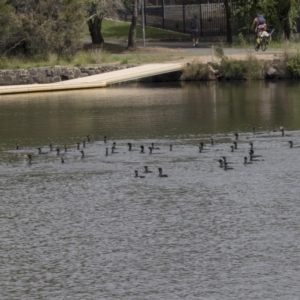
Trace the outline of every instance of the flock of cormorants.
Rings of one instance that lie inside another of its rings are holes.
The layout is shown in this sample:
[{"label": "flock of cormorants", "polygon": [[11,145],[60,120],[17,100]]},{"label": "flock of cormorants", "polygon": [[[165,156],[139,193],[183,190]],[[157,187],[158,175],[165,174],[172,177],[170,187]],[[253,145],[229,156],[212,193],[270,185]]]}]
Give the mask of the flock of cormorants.
[{"label": "flock of cormorants", "polygon": [[[52,152],[56,152],[56,156],[59,157],[62,164],[65,163],[65,156],[68,152],[67,146],[64,146],[64,151],[63,153],[59,147],[54,148],[51,143],[49,146],[49,150],[46,152],[40,147],[37,148],[38,152],[37,155],[45,155]],[[263,159],[257,159],[262,156],[254,154],[254,149],[253,142],[250,142],[249,155],[249,160],[247,156],[244,156],[244,164],[246,165],[251,164],[256,161],[263,161]],[[85,154],[84,149],[86,146],[86,144],[91,142],[91,138],[88,134],[85,140],[81,143],[77,141],[76,149],[81,155],[81,159],[84,159]],[[224,169],[225,171],[234,169],[230,165],[225,156],[222,156],[218,161],[220,167]],[[230,145],[231,152],[235,152],[238,148],[239,133],[234,133],[234,140],[232,145]],[[106,147],[105,152],[105,156],[117,153],[116,150],[116,142],[112,142],[111,151],[109,151],[109,147]],[[128,151],[139,151],[139,153],[145,153],[145,149],[144,145],[139,146],[140,150],[136,149],[133,149],[132,143],[128,142]],[[209,149],[204,147],[204,143],[200,141],[199,149],[199,153],[203,153],[209,151]],[[160,148],[155,146],[153,142],[148,148],[149,150],[149,154],[155,153],[154,149],[155,150],[159,150]],[[164,174],[162,169],[160,166],[158,169],[158,177],[168,177],[168,175]],[[29,164],[31,164],[33,159],[33,154],[25,154],[26,160],[27,158]],[[145,178],[145,175],[139,175],[139,171],[135,169],[134,174],[134,178]],[[278,130],[273,130],[273,132],[277,131],[280,132],[282,137],[286,136],[285,135],[285,131],[283,127]],[[149,170],[148,166],[144,166],[143,174],[153,173]],[[255,127],[253,127],[253,135],[259,135],[264,133],[262,132],[257,132]],[[288,141],[290,148],[294,147],[293,141]],[[211,146],[214,146],[214,139],[211,137],[210,142]],[[172,143],[169,147],[169,151],[173,151],[173,146]],[[16,150],[20,149],[19,143],[16,143]],[[107,138],[108,137],[104,136],[104,143],[107,144]]]}]

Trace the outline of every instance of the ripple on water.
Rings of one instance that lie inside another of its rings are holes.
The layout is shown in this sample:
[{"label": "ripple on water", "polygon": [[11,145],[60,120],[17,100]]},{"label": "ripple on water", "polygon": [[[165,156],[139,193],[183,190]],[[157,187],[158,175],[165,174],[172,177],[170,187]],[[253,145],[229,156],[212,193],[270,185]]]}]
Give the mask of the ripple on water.
[{"label": "ripple on water", "polygon": [[[254,137],[250,133],[240,134],[238,150],[232,153],[229,146],[232,141],[225,135],[218,135],[214,147],[205,142],[206,152],[199,153],[197,138],[173,141],[173,152],[169,151],[170,140],[153,141],[162,149],[143,154],[138,151],[128,152],[126,140],[117,140],[117,154],[105,155],[105,144],[96,142],[86,146],[84,160],[76,150],[65,155],[65,164],[61,164],[59,157],[52,153],[41,157],[34,152],[33,165],[28,165],[22,153],[3,149],[0,160],[0,181],[1,209],[0,216],[1,258],[0,293],[4,298],[17,299],[22,298],[39,299],[43,298],[68,299],[237,299],[242,295],[248,299],[272,299],[293,298],[299,296],[297,264],[299,257],[299,187],[298,148],[290,149],[287,142],[289,137],[266,136]],[[249,140],[254,142],[255,154],[262,155],[261,160],[245,166],[242,159],[250,149]],[[219,167],[218,159],[225,155],[234,169],[226,171]],[[153,140],[137,140],[134,145],[150,145]],[[300,143],[299,132],[289,132],[295,141]],[[159,178],[158,167],[162,167],[168,178]],[[134,170],[138,170],[146,178],[134,178]],[[146,164],[153,173],[148,174],[143,173]]]}]

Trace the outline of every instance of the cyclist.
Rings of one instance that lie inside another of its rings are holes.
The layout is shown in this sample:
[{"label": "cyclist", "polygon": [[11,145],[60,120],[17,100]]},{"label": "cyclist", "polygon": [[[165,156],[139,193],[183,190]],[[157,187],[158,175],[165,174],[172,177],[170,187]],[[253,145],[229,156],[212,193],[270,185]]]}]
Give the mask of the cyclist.
[{"label": "cyclist", "polygon": [[259,14],[258,13],[256,18],[254,18],[252,25],[252,29],[256,28],[255,29],[255,31],[257,35],[258,37],[262,32],[267,30],[267,26],[266,21],[263,15]]}]

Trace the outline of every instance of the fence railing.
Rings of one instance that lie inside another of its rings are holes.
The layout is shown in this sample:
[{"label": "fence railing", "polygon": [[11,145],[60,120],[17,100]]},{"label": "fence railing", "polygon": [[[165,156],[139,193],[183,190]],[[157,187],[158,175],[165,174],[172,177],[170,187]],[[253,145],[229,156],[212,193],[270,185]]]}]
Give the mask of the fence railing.
[{"label": "fence railing", "polygon": [[[200,36],[209,36],[226,35],[226,17],[224,3],[189,4],[164,5],[166,1],[162,1],[160,5],[151,5],[147,6],[145,1],[144,11],[145,19],[145,25],[165,29],[186,33],[190,32],[190,21],[195,13],[197,15],[200,21]],[[238,34],[238,19],[233,17],[232,22],[233,34]],[[123,11],[122,17],[127,21],[131,20],[131,15]],[[235,8],[233,4],[231,6],[232,14]]]}]

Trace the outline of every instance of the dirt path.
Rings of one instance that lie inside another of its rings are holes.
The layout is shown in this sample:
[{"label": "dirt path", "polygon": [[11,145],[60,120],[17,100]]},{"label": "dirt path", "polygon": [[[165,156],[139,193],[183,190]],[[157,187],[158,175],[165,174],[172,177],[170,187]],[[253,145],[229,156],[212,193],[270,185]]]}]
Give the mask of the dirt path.
[{"label": "dirt path", "polygon": [[[212,43],[200,43],[198,48],[192,47],[190,42],[172,42],[148,41],[145,45],[145,48],[141,42],[137,42],[137,49],[131,51],[137,52],[141,54],[154,55],[162,55],[169,54],[175,58],[180,57],[182,61],[190,62],[195,61],[205,63],[215,61],[219,61],[214,54],[213,45]],[[279,59],[284,55],[284,50],[278,50],[268,49],[264,52],[260,51],[256,52],[253,48],[224,48],[224,54],[229,57],[235,59],[241,60],[246,59],[250,54],[262,60],[270,60]],[[130,53],[130,51],[126,50],[126,42],[114,41],[110,41],[106,44],[106,48],[113,53],[113,52],[124,53],[122,54]]]}]

